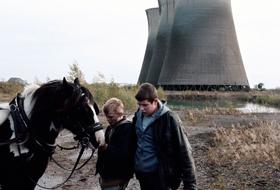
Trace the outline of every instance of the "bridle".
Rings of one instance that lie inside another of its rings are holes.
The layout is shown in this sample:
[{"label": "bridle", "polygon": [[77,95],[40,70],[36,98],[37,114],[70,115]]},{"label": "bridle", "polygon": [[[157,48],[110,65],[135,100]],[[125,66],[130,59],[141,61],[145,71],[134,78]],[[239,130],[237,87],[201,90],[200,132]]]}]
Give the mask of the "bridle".
[{"label": "bridle", "polygon": [[[88,137],[86,137],[81,140],[82,143],[81,144],[82,148],[81,149],[78,157],[72,170],[71,171],[70,175],[68,177],[64,182],[57,185],[53,187],[45,187],[40,185],[36,182],[29,176],[29,179],[38,186],[45,189],[55,189],[65,184],[71,177],[74,172],[74,171],[79,170],[86,165],[91,158],[92,158],[94,151],[93,149],[92,152],[92,153],[88,160],[82,165],[78,168],[77,167],[80,160],[86,147],[88,146],[89,142],[90,142]],[[64,169],[69,171],[70,170],[63,167],[56,161],[54,161],[58,166]],[[53,160],[55,159],[51,156],[50,158]]]}]

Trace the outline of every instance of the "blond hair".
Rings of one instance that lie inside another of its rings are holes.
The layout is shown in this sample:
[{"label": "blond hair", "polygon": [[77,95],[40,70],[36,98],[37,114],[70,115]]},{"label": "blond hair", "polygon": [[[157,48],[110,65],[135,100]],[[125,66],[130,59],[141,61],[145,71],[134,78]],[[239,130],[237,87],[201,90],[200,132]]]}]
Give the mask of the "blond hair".
[{"label": "blond hair", "polygon": [[107,113],[108,115],[109,111],[112,111],[116,113],[123,113],[124,106],[121,100],[117,98],[113,98],[115,97],[111,98],[108,100],[107,101],[104,105],[103,107],[103,111],[106,115]]}]

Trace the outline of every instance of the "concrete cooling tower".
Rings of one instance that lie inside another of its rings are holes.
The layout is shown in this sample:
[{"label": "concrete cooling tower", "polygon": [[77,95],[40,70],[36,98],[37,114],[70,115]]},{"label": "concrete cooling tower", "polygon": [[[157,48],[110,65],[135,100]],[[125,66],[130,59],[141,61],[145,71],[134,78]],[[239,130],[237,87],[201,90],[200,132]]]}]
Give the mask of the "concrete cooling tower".
[{"label": "concrete cooling tower", "polygon": [[158,32],[159,20],[159,8],[150,8],[152,9],[147,9],[146,12],[148,23],[148,39],[144,58],[139,77],[138,82],[139,83],[143,83],[147,80],[146,79],[150,65],[156,40],[157,32]]},{"label": "concrete cooling tower", "polygon": [[146,82],[152,83],[153,85],[157,86],[158,81],[163,63],[166,52],[168,45],[172,26],[175,12],[176,0],[158,0],[159,4],[160,17],[158,31],[155,45],[151,61],[148,73],[147,75]]},{"label": "concrete cooling tower", "polygon": [[[172,23],[172,19],[165,23],[165,27],[160,26],[157,39],[156,49],[154,50],[153,61],[150,68],[148,81],[161,86],[166,90],[209,90],[222,88],[240,90],[249,86],[238,43],[233,19],[230,0],[178,0],[172,28],[170,32],[170,40],[168,37],[169,32],[166,31],[171,27],[166,23]],[[163,63],[161,71],[157,82],[157,73]],[[167,19],[165,14],[165,18],[161,18],[161,23]],[[173,6],[172,2],[168,2]],[[162,57],[165,57],[163,62]],[[170,11],[173,12],[174,8]]]}]

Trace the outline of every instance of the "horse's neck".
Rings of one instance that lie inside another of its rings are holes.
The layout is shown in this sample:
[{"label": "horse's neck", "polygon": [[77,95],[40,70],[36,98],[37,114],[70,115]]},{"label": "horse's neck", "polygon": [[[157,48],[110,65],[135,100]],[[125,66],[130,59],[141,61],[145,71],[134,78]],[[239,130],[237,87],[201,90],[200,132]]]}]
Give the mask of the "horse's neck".
[{"label": "horse's neck", "polygon": [[34,106],[34,102],[32,100],[32,95],[28,95],[30,96],[26,96],[24,100],[24,110],[28,118],[30,119],[31,117],[32,110]]},{"label": "horse's neck", "polygon": [[0,109],[1,107],[0,114],[0,125],[7,119],[10,113],[9,106],[9,104],[7,103],[2,103],[4,104],[0,104]]},{"label": "horse's neck", "polygon": [[[58,135],[62,129],[63,128],[57,128],[54,125],[53,120],[50,124],[50,126],[48,126],[47,125],[49,134],[45,134],[45,132],[47,131],[43,130],[44,132],[43,136],[47,136],[46,135],[50,138],[46,138],[47,142],[45,143],[50,144],[54,144]],[[34,113],[32,113],[36,99],[32,99],[33,93],[27,93],[25,94],[24,105],[24,110],[29,119],[31,119],[31,115]],[[44,126],[37,123],[34,125],[38,125],[38,127]]]}]

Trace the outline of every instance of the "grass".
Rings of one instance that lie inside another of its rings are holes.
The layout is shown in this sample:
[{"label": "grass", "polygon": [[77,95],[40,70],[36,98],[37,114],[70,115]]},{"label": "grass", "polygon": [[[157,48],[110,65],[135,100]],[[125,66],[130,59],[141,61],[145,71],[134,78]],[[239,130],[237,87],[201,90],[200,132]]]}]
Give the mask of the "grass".
[{"label": "grass", "polygon": [[224,166],[227,165],[233,165],[239,162],[246,164],[258,163],[260,162],[271,161],[278,162],[280,157],[280,125],[274,121],[268,122],[258,122],[256,118],[256,122],[251,123],[247,126],[236,125],[232,125],[231,130],[218,130],[215,134],[213,141],[213,146],[209,150],[208,154],[209,158],[209,162],[214,165]]}]

